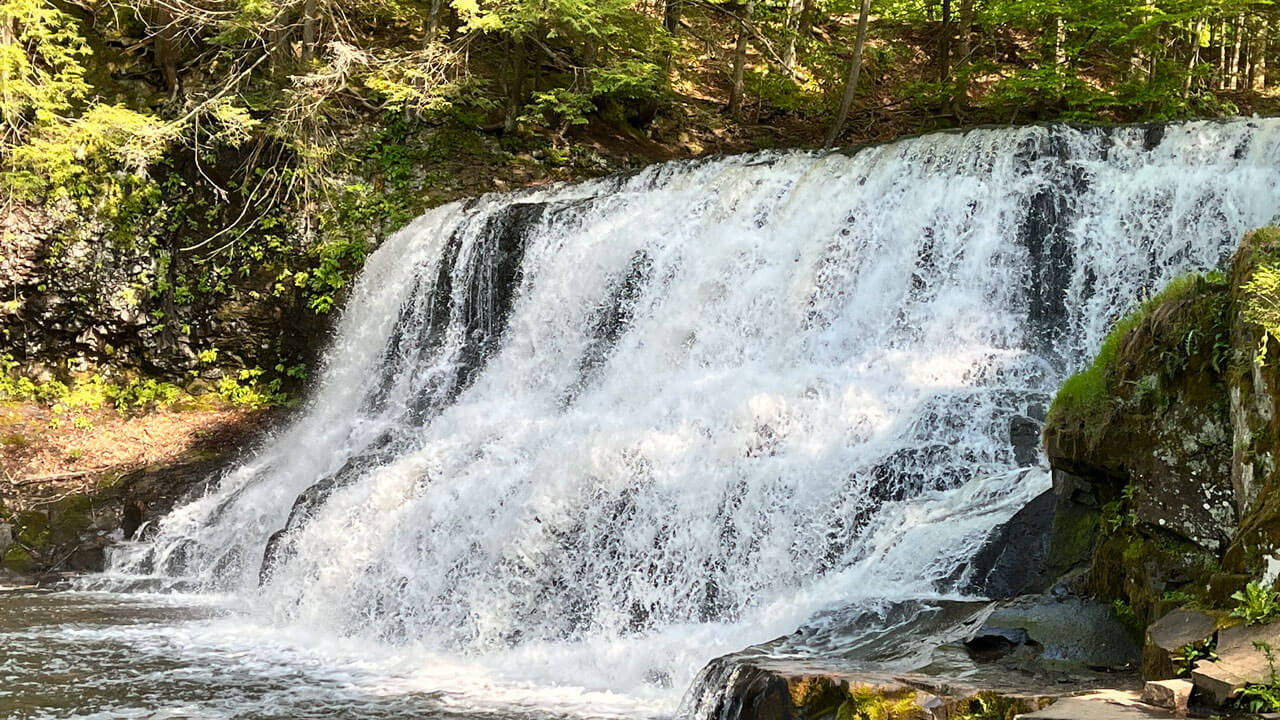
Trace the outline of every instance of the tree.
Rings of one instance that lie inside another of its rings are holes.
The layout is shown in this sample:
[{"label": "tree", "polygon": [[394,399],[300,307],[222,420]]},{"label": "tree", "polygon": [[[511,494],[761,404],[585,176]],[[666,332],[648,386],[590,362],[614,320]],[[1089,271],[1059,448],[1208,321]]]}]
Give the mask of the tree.
[{"label": "tree", "polygon": [[728,106],[728,112],[735,118],[740,118],[743,95],[743,84],[748,44],[752,30],[751,20],[756,0],[747,0],[740,12],[739,26],[733,59],[731,90]]},{"label": "tree", "polygon": [[861,69],[864,49],[866,40],[870,9],[870,0],[862,0],[857,25],[857,32],[853,54],[842,100],[835,120],[832,124],[823,146],[829,149],[841,135],[851,109]]}]

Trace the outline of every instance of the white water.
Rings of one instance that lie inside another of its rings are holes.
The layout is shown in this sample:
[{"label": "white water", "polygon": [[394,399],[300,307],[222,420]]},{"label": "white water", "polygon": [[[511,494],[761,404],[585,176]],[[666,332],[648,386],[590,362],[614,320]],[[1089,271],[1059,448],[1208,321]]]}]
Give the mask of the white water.
[{"label": "white water", "polygon": [[[297,421],[203,497],[166,518],[155,541],[116,556],[111,580],[161,573],[242,598],[241,632],[354,644],[479,707],[490,701],[600,714],[669,714],[696,670],[713,656],[790,631],[820,609],[880,598],[934,597],[955,592],[942,583],[995,525],[1048,485],[1043,473],[1017,474],[1007,432],[1012,415],[1032,413],[1101,340],[1113,317],[1178,273],[1217,267],[1246,230],[1278,219],[1280,121],[1240,121],[1174,126],[1149,150],[1146,131],[1029,128],[934,135],[844,154],[774,153],[654,167],[634,176],[447,206],[420,217],[375,252],[352,295],[310,406]],[[257,587],[264,548],[303,491],[344,468],[341,485],[286,534],[267,583]],[[509,314],[496,299],[505,283],[515,288]],[[510,254],[522,242],[523,256],[512,284]]]}]

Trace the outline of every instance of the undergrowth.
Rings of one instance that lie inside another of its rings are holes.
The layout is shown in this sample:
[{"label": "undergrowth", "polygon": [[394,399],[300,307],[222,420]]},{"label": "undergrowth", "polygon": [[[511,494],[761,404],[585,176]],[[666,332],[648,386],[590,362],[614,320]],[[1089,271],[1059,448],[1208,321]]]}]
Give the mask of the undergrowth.
[{"label": "undergrowth", "polygon": [[[114,382],[96,374],[81,378],[68,384],[55,379],[39,381],[23,376],[17,372],[18,363],[9,354],[0,357],[0,400],[35,403],[49,407],[53,412],[55,424],[61,424],[61,417],[100,410],[105,407],[113,408],[123,416],[182,405],[188,409],[201,406],[200,400],[216,399],[233,406],[253,409],[284,405],[289,401],[289,396],[280,390],[280,380],[261,381],[262,369],[254,368],[226,374],[212,389],[192,392],[173,383],[152,378],[126,380]],[[285,373],[299,373],[294,369],[284,369]],[[78,424],[86,421],[78,417],[73,420]]]}]

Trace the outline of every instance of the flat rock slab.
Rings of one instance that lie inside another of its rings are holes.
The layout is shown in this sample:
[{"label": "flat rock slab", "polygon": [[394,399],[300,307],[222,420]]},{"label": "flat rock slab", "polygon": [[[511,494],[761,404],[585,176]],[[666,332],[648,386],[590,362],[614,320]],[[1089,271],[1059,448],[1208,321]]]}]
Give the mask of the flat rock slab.
[{"label": "flat rock slab", "polygon": [[1178,717],[1174,713],[1149,706],[1142,702],[1138,693],[1119,691],[1102,691],[1083,695],[1063,697],[1048,707],[1034,712],[1016,715],[1017,720],[1168,720]]},{"label": "flat rock slab", "polygon": [[1170,679],[1172,680],[1150,681],[1145,684],[1141,697],[1142,701],[1154,706],[1174,711],[1176,713],[1186,715],[1190,696],[1194,686],[1191,681],[1183,679]]},{"label": "flat rock slab", "polygon": [[1280,654],[1280,627],[1274,624],[1259,626],[1238,626],[1220,631],[1217,652],[1219,659],[1215,662],[1199,662],[1192,673],[1192,681],[1213,703],[1220,705],[1226,703],[1242,688],[1250,684],[1269,684],[1272,679],[1272,665],[1262,650],[1255,646],[1255,642],[1268,644]]},{"label": "flat rock slab", "polygon": [[1111,607],[1073,597],[1025,596],[999,605],[976,635],[1012,637],[1006,633],[1022,630],[1032,643],[1040,646],[1040,658],[1044,660],[1074,662],[1092,666],[1123,667],[1140,658],[1140,650],[1133,642],[1128,630],[1115,616]]}]

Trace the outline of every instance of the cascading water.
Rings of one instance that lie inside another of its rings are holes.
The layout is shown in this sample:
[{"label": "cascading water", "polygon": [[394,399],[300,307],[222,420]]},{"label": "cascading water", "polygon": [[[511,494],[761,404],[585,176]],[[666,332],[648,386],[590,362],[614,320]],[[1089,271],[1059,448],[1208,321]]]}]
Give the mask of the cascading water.
[{"label": "cascading water", "polygon": [[311,404],[295,423],[200,498],[166,518],[154,539],[116,555],[110,579],[161,575],[250,598],[254,617],[273,624],[412,647],[423,657],[481,667],[543,687],[562,684],[625,692],[669,713],[692,674],[711,656],[790,631],[820,609],[872,601],[956,594],[955,571],[1000,521],[1048,485],[1043,472],[1020,473],[1008,432],[1014,415],[1040,415],[1057,384],[1097,347],[1114,317],[1175,274],[1218,266],[1246,230],[1278,219],[1280,120],[1238,120],[1144,128],[1033,127],[932,135],[846,153],[771,153],[656,166],[635,175],[454,204],[429,212],[392,237],[370,260],[352,294]]}]

